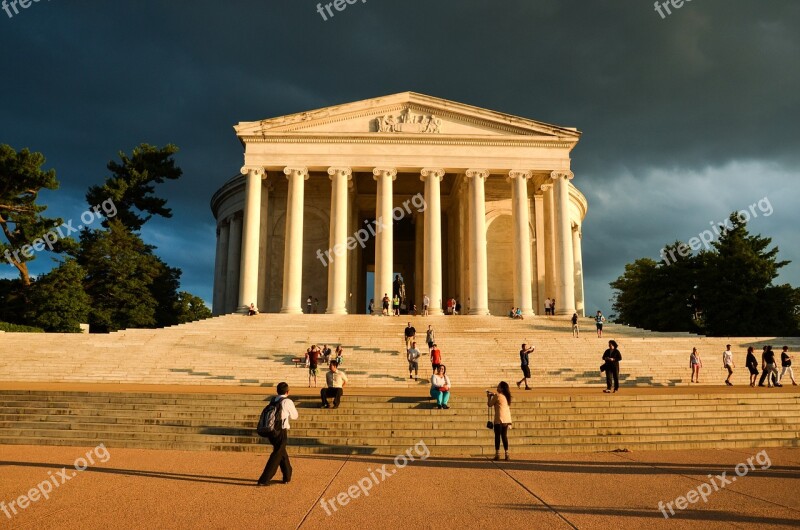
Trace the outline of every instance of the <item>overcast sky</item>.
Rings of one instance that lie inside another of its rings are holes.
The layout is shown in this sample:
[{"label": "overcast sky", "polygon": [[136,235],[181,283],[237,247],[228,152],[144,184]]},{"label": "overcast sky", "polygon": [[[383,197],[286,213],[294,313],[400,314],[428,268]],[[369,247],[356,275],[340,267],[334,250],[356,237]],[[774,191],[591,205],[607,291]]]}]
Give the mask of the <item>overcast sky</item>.
[{"label": "overcast sky", "polygon": [[[790,263],[779,279],[800,287],[800,192],[800,3],[796,0],[696,0],[661,18],[651,0],[365,0],[324,21],[312,0],[55,1],[33,3],[10,18],[0,9],[0,68],[3,94],[0,100],[0,143],[43,152],[61,183],[61,190],[44,195],[50,215],[77,219],[85,208],[85,189],[107,177],[106,162],[142,142],[177,145],[184,178],[158,189],[174,210],[174,218],[148,222],[142,235],[166,262],[183,270],[183,288],[211,300],[215,239],[209,200],[216,189],[242,166],[242,149],[232,129],[233,124],[410,90],[559,125],[579,128],[584,134],[573,154],[574,183],[589,199],[589,213],[584,223],[584,261],[588,310],[610,311],[610,283],[636,258],[657,256],[664,243],[692,238],[714,223],[767,197],[768,206],[749,224],[752,231],[770,236]],[[40,258],[30,266],[35,274],[49,269],[53,262]],[[0,270],[6,278],[16,272],[6,263]]]}]

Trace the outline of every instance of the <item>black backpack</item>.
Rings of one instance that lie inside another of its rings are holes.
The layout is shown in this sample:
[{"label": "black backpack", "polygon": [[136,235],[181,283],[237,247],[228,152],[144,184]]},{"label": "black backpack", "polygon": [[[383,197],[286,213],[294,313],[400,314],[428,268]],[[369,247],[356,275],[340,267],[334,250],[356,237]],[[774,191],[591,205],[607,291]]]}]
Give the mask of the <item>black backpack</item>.
[{"label": "black backpack", "polygon": [[280,435],[283,430],[281,418],[284,398],[280,397],[272,400],[262,411],[258,422],[256,431],[259,436],[272,439]]}]

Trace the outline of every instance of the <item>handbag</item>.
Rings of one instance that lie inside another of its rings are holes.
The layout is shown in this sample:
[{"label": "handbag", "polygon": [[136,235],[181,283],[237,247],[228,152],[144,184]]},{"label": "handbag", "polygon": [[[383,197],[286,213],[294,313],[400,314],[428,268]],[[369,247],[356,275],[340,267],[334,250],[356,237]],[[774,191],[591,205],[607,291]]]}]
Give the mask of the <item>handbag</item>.
[{"label": "handbag", "polygon": [[493,422],[491,418],[491,411],[490,407],[487,407],[487,416],[488,420],[486,426],[488,429],[493,430],[493,426],[494,426]]}]

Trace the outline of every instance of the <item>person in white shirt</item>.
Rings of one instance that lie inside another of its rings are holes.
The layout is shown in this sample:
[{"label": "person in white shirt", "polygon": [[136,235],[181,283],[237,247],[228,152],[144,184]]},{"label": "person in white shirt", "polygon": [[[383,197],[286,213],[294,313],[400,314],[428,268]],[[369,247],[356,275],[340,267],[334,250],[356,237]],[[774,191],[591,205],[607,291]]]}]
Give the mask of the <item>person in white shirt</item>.
[{"label": "person in white shirt", "polygon": [[450,388],[451,384],[449,378],[446,374],[446,366],[440,364],[437,368],[436,373],[432,376],[430,394],[432,398],[436,400],[438,409],[449,409],[448,403],[450,396]]},{"label": "person in white shirt", "polygon": [[733,361],[733,355],[731,351],[731,345],[726,345],[726,351],[723,352],[723,364],[724,368],[728,371],[728,375],[724,383],[729,386],[734,386],[730,381],[733,373],[733,368],[735,368],[735,365]]},{"label": "person in white shirt", "polygon": [[545,313],[546,316],[551,314],[551,311],[552,303],[548,296],[545,301],[544,303]]},{"label": "person in white shirt", "polygon": [[423,303],[422,316],[428,316],[428,312],[430,304],[430,299],[429,297],[426,293],[423,298]]},{"label": "person in white shirt", "polygon": [[[416,342],[412,342],[411,347],[407,351],[407,358],[409,365],[409,378],[417,380],[418,376],[418,360],[421,355],[419,351],[416,347]],[[415,374],[412,376],[412,372]]]},{"label": "person in white shirt", "polygon": [[322,408],[330,408],[328,401],[329,396],[334,398],[333,407],[334,409],[339,407],[340,401],[343,394],[343,389],[348,381],[346,374],[338,369],[338,361],[331,361],[329,364],[329,370],[326,375],[327,388],[321,390]]},{"label": "person in white shirt", "polygon": [[282,382],[277,385],[277,395],[270,402],[275,403],[280,402],[281,412],[281,430],[279,435],[274,439],[270,437],[270,442],[273,446],[273,450],[257,483],[258,486],[266,486],[277,472],[279,466],[282,473],[282,483],[287,484],[291,481],[292,473],[292,468],[286,448],[288,441],[288,431],[290,427],[289,419],[293,420],[298,418],[298,412],[292,400],[288,398],[289,388],[287,383]]}]

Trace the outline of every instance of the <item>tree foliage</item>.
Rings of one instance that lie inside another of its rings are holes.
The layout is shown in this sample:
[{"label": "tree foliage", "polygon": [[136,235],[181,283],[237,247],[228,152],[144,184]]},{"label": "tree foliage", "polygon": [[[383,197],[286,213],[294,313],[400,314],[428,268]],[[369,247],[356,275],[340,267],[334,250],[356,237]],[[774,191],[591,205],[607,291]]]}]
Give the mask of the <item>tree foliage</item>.
[{"label": "tree foliage", "polygon": [[3,143],[0,147],[0,228],[6,242],[0,241],[0,252],[5,260],[16,268],[25,287],[29,286],[31,281],[27,263],[35,258],[35,253],[31,252],[31,244],[47,232],[61,224],[61,220],[48,218],[41,215],[48,207],[37,203],[41,190],[54,190],[58,188],[55,171],[51,169],[46,171],[41,168],[45,163],[45,157],[40,153],[23,149],[18,152]]},{"label": "tree foliage", "polygon": [[30,324],[41,328],[49,332],[80,332],[80,323],[87,323],[90,310],[90,298],[83,288],[84,270],[74,259],[68,259],[57,267],[39,278],[32,284],[27,309],[27,319]]},{"label": "tree foliage", "polygon": [[177,166],[173,156],[179,150],[176,146],[169,144],[161,149],[147,144],[142,144],[135,148],[130,156],[123,152],[119,152],[120,161],[110,161],[107,166],[111,174],[102,186],[92,186],[85,197],[90,205],[95,205],[109,199],[113,200],[118,212],[116,218],[131,231],[138,231],[155,214],[169,219],[172,215],[171,209],[166,207],[167,200],[154,194],[156,184],[162,184],[168,180],[177,180],[182,174],[182,170]]},{"label": "tree foliage", "polygon": [[792,335],[798,333],[798,314],[800,306],[800,291],[788,285],[772,285],[780,269],[789,263],[777,260],[778,247],[770,248],[771,239],[748,233],[745,223],[732,213],[728,227],[712,245],[712,249],[695,254],[682,255],[677,251],[684,244],[677,242],[666,247],[662,255],[674,257],[674,261],[656,262],[650,259],[640,259],[626,266],[624,274],[610,284],[615,291],[614,308],[619,322],[656,331],[682,331],[699,332],[716,336]]}]

